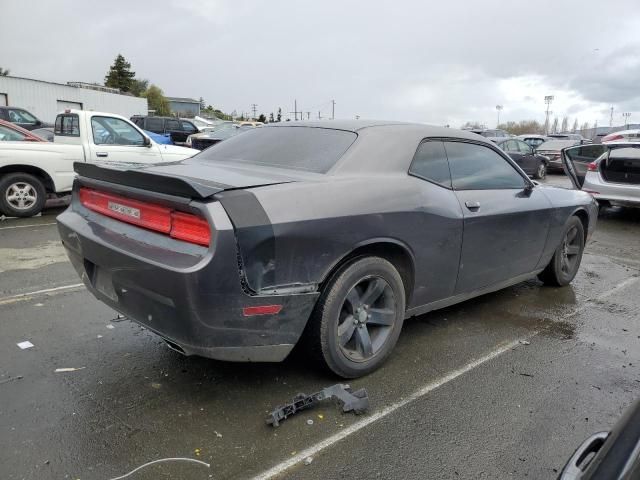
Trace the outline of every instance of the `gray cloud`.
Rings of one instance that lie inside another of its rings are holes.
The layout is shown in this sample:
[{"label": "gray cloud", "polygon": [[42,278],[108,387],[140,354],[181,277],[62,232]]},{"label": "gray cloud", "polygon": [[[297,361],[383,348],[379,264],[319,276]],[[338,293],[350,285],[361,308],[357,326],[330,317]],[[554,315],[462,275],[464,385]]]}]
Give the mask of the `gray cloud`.
[{"label": "gray cloud", "polygon": [[471,119],[495,124],[495,104],[504,104],[501,119],[542,118],[544,94],[555,94],[554,110],[559,115],[599,116],[604,104],[613,103],[638,111],[637,81],[640,73],[638,45],[624,49],[631,32],[639,31],[640,15],[633,0],[620,0],[607,7],[626,12],[612,21],[602,19],[600,2],[541,0],[534,5],[500,0],[432,2],[401,0],[393,2],[288,0],[264,2],[241,0],[178,0],[152,3],[115,0],[106,3],[43,0],[30,2],[28,9],[14,1],[4,5],[0,23],[0,43],[3,47],[0,64],[17,75],[64,82],[70,80],[101,81],[117,52],[124,54],[139,76],[160,85],[168,95],[202,97],[223,110],[248,111],[251,103],[258,103],[260,111],[292,111],[294,97],[303,111],[330,113],[329,99],[336,99],[338,115],[412,120],[457,125]]}]

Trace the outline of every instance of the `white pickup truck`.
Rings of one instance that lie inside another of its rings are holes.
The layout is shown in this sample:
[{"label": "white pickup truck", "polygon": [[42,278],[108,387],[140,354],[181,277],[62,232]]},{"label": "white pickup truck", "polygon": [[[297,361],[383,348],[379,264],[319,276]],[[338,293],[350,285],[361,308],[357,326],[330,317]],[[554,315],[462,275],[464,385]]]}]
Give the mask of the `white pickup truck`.
[{"label": "white pickup truck", "polygon": [[107,163],[156,163],[180,160],[196,154],[198,150],[170,145],[158,145],[140,129],[126,118],[114,114],[89,111],[67,110],[56,117],[53,142],[0,142],[0,213],[8,216],[27,217],[35,215],[41,211],[48,196],[60,196],[70,192],[75,175],[73,166],[74,162]]}]

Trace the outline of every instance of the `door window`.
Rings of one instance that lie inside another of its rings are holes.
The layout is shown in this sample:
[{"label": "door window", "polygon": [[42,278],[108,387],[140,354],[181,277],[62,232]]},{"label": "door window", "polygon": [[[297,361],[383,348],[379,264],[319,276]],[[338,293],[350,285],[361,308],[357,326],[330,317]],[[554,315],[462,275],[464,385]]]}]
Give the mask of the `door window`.
[{"label": "door window", "polygon": [[164,133],[164,122],[162,118],[152,118],[150,117],[146,119],[146,128],[144,129],[157,133]]},{"label": "door window", "polygon": [[176,120],[168,120],[170,119],[166,120],[166,130],[176,131],[180,131],[182,130],[180,122]]},{"label": "door window", "polygon": [[427,140],[422,142],[418,148],[410,166],[409,173],[418,177],[451,189],[451,175],[443,142],[441,141],[431,141]]},{"label": "door window", "polygon": [[519,152],[525,154],[531,154],[531,148],[529,145],[522,141],[517,141],[513,140],[517,145]]},{"label": "door window", "polygon": [[0,125],[0,141],[22,141],[25,139],[25,135],[7,127]]},{"label": "door window", "polygon": [[450,167],[453,188],[457,190],[515,189],[522,189],[525,185],[525,181],[522,177],[507,160],[491,148],[481,145],[463,142],[456,142],[448,141],[444,143]]},{"label": "door window", "polygon": [[504,151],[511,152],[517,152],[520,150],[518,150],[516,142],[512,140],[509,140],[502,143],[502,148]]},{"label": "door window", "polygon": [[8,111],[9,121],[13,123],[20,124],[34,125],[37,123],[37,119],[27,111],[18,109],[10,109]]},{"label": "door window", "polygon": [[140,146],[144,144],[144,138],[142,134],[127,122],[121,119],[110,117],[101,117],[97,116],[92,118],[91,122],[92,126],[94,144],[99,145],[117,145]]},{"label": "door window", "polygon": [[182,126],[184,131],[190,134],[198,132],[197,131],[197,129],[191,122],[187,121],[182,121]]}]

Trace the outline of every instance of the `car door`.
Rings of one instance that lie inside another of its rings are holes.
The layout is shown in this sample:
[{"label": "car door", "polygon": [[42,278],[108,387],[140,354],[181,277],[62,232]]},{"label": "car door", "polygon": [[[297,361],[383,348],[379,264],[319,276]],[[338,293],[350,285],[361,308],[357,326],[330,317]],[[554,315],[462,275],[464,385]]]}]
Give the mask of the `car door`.
[{"label": "car door", "polygon": [[172,141],[177,144],[186,143],[187,133],[183,130],[182,125],[180,120],[176,119],[165,119],[165,132],[170,134]]},{"label": "car door", "polygon": [[505,140],[501,145],[502,148],[517,165],[524,169],[523,159],[523,155],[520,150],[518,144],[517,140]]},{"label": "car door", "polygon": [[514,140],[516,143],[521,156],[521,163],[518,165],[529,175],[534,175],[538,167],[539,159],[535,155],[532,147],[526,143],[522,141],[518,140]]},{"label": "car door", "polygon": [[158,145],[148,140],[142,133],[130,123],[117,117],[101,116],[96,115],[91,117],[89,128],[89,162],[151,163],[160,162],[162,158]]},{"label": "car door", "polygon": [[532,273],[536,268],[544,247],[549,227],[551,205],[547,197],[516,169],[510,160],[497,150],[487,145],[472,142],[448,140],[444,142],[451,171],[453,189],[460,203],[463,213],[463,241],[456,290],[456,294],[467,293]]},{"label": "car door", "polygon": [[607,146],[602,144],[590,144],[586,145],[579,145],[561,149],[561,156],[564,170],[566,174],[572,182],[575,188],[581,189],[584,183],[589,164],[593,162],[608,150]]}]

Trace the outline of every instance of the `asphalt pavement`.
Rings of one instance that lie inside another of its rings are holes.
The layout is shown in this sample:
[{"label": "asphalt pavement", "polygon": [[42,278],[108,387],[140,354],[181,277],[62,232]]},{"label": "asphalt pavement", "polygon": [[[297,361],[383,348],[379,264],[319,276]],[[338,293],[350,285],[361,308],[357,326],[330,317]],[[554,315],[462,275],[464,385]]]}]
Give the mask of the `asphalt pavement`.
[{"label": "asphalt pavement", "polygon": [[[609,428],[640,393],[640,210],[612,208],[601,212],[597,231],[587,247],[580,272],[570,287],[549,288],[534,280],[408,321],[393,355],[380,371],[351,382],[352,388],[367,388],[371,405],[365,415],[342,414],[331,401],[286,420],[278,429],[265,425],[267,412],[300,392],[313,393],[340,380],[309,367],[302,352],[296,352],[282,364],[235,364],[182,356],[168,349],[158,337],[124,319],[86,293],[60,246],[54,221],[61,209],[52,208],[37,218],[0,221],[0,479],[116,479],[147,463],[162,460],[125,477],[129,480],[158,479],[328,478],[441,479],[554,478],[576,447],[590,434]],[[549,183],[568,186],[565,176],[550,176]],[[20,350],[17,343],[29,341],[34,347]]]}]

